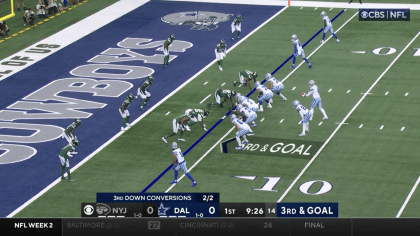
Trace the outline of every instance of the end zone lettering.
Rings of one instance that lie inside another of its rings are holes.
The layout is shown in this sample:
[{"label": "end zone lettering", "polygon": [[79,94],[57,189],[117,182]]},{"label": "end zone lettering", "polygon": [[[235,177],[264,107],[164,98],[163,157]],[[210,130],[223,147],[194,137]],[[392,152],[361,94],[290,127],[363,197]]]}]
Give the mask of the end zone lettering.
[{"label": "end zone lettering", "polygon": [[410,9],[359,9],[359,21],[410,21]]}]

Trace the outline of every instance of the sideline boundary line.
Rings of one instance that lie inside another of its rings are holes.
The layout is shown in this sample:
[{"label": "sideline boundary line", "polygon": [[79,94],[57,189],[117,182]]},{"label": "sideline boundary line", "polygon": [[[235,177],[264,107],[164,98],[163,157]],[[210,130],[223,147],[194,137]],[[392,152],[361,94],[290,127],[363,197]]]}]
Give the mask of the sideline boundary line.
[{"label": "sideline boundary line", "polygon": [[412,189],[408,195],[405,201],[399,211],[396,217],[397,218],[399,218],[403,212],[405,208],[415,191],[420,182],[420,175],[417,180]]},{"label": "sideline boundary line", "polygon": [[414,41],[420,34],[420,30],[416,35],[406,46],[400,53],[391,63],[385,70],[371,86],[362,97],[350,111],[343,119],[338,126],[328,138],[316,153],[295,179],[290,185],[279,199],[277,202],[281,202],[287,194],[300,178],[309,167],[319,154],[322,151],[332,138],[338,131],[348,118],[360,104],[368,94],[388,71],[400,57]]}]

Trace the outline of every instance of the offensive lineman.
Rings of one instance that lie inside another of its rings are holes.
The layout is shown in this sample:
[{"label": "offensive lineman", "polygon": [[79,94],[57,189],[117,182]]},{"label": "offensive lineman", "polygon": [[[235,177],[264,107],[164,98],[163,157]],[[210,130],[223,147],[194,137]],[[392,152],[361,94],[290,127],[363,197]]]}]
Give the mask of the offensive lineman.
[{"label": "offensive lineman", "polygon": [[143,107],[148,105],[147,102],[150,99],[151,95],[149,91],[149,86],[152,85],[154,79],[153,76],[148,76],[148,79],[139,87],[137,92],[137,96],[134,97],[137,99],[139,95],[142,99],[141,104],[140,111],[144,111],[145,110]]},{"label": "offensive lineman", "polygon": [[[282,91],[284,87],[283,83],[279,81],[269,73],[267,73],[265,77],[265,78],[269,83],[268,89],[272,91],[272,92],[276,92],[276,94],[280,96],[285,102],[288,99],[283,95],[281,94],[281,90]],[[270,99],[270,102],[272,102],[272,99]]]},{"label": "offensive lineman", "polygon": [[245,107],[249,108],[251,111],[256,112],[257,112],[259,108],[258,109],[258,104],[254,101],[248,97],[243,96],[239,95],[238,97],[237,95],[237,100]]},{"label": "offensive lineman", "polygon": [[270,99],[272,99],[273,95],[272,91],[267,89],[268,88],[263,85],[261,85],[259,81],[256,81],[255,84],[256,90],[260,92],[260,96],[259,94],[258,99],[260,109],[257,111],[263,112],[263,100],[265,100],[268,108],[272,108],[271,104],[270,103]]},{"label": "offensive lineman", "polygon": [[[256,72],[252,72],[248,70],[244,71],[239,72],[239,79],[241,84],[245,84],[249,87],[251,91],[252,89],[250,85],[250,80],[254,80],[254,84],[256,81],[256,77],[257,79],[258,73]],[[234,81],[233,85],[236,86],[236,81]],[[246,82],[245,83],[244,78],[246,78]]]},{"label": "offensive lineman", "polygon": [[[131,126],[130,122],[129,124],[130,114],[127,108],[128,108],[131,103],[134,99],[134,95],[130,93],[126,98],[125,98],[123,103],[119,109],[120,114],[122,117],[121,127],[121,131],[124,131],[130,128]],[[124,128],[124,126],[126,123],[126,128]]]},{"label": "offensive lineman", "polygon": [[[231,103],[233,108],[232,99],[232,97],[234,97],[236,93],[234,90],[226,90],[218,89],[214,92],[214,96],[215,102],[209,103],[207,103],[207,107],[210,108],[211,105],[219,105],[219,107],[224,107],[223,103],[226,102],[229,108],[230,111],[231,107]],[[225,100],[221,101],[222,97]]]},{"label": "offensive lineman", "polygon": [[[77,138],[75,134],[75,130],[78,126],[82,124],[82,121],[78,118],[77,118],[63,131],[62,138],[65,138],[69,144],[72,144],[72,142],[75,138],[77,141]],[[72,151],[71,154],[78,154],[78,152]]]},{"label": "offensive lineman", "polygon": [[240,39],[241,27],[242,16],[239,13],[238,15],[234,20],[231,25],[232,35],[231,37],[233,42],[234,39],[234,33],[236,29],[237,33],[237,39]]},{"label": "offensive lineman", "polygon": [[215,50],[216,59],[218,62],[220,72],[221,71],[223,71],[222,67],[223,65],[223,58],[227,57],[226,56],[226,52],[227,46],[225,42],[226,41],[222,39],[218,45],[217,43]]},{"label": "offensive lineman", "polygon": [[327,16],[325,11],[322,11],[321,14],[321,18],[323,19],[324,23],[324,30],[323,34],[322,39],[320,42],[320,43],[324,43],[325,36],[328,31],[330,31],[332,35],[336,38],[336,43],[340,42],[338,38],[335,33],[334,33],[332,24],[328,16]]},{"label": "offensive lineman", "polygon": [[167,140],[166,139],[177,134],[177,133],[179,129],[181,130],[181,134],[178,139],[180,141],[185,141],[185,139],[182,139],[182,136],[184,132],[185,127],[184,126],[190,119],[187,115],[183,114],[177,118],[173,119],[172,123],[173,125],[173,132],[170,134],[164,137],[162,137],[162,139],[166,144],[167,142]]},{"label": "offensive lineman", "polygon": [[309,132],[309,118],[312,116],[311,111],[307,110],[304,106],[300,104],[298,100],[295,100],[292,104],[292,105],[300,115],[301,116],[302,128],[302,133],[298,135],[301,136],[305,136],[305,131],[308,132]]},{"label": "offensive lineman", "polygon": [[[69,166],[69,162],[68,158],[70,157],[74,157],[70,154],[75,150],[75,148],[78,144],[78,140],[73,138],[72,143],[71,143],[66,146],[61,150],[59,154],[59,158],[61,163],[61,180],[69,179],[67,180],[70,182],[76,181],[74,180],[76,179],[71,179]],[[64,170],[66,167],[67,171],[68,177],[64,177]]]},{"label": "offensive lineman", "polygon": [[242,143],[243,144],[245,145],[248,144],[248,139],[247,141],[245,133],[246,135],[249,131],[250,133],[250,128],[248,124],[244,123],[244,122],[239,120],[235,114],[230,115],[230,119],[232,123],[232,125],[236,127],[237,130],[236,135],[236,139],[238,143],[238,147],[235,147],[236,150],[242,150],[242,148],[240,136],[241,137],[245,140]]},{"label": "offensive lineman", "polygon": [[[245,123],[249,125],[251,123],[252,123],[252,127],[257,127],[255,120],[257,117],[257,116],[256,112],[252,111],[248,108],[238,103],[236,111],[234,111],[234,113],[243,117],[243,119],[242,119]],[[253,132],[252,129],[250,127],[250,133],[252,136]]]},{"label": "offensive lineman", "polygon": [[324,116],[322,119],[324,120],[328,119],[328,115],[327,117],[325,110],[322,107],[322,102],[320,96],[318,87],[315,85],[315,81],[314,80],[310,80],[308,83],[310,90],[308,93],[302,93],[302,91],[299,95],[300,97],[304,97],[308,96],[313,95],[313,100],[311,106],[311,115],[310,120],[314,119],[313,118],[314,111],[314,107],[317,106]]},{"label": "offensive lineman", "polygon": [[163,45],[162,50],[164,54],[164,61],[163,66],[166,67],[168,66],[169,58],[169,48],[168,48],[175,38],[175,35],[173,34],[171,34],[169,38],[165,41]]},{"label": "offensive lineman", "polygon": [[190,187],[194,187],[198,184],[197,183],[188,172],[187,168],[186,167],[186,162],[183,155],[181,150],[178,146],[176,142],[173,142],[171,145],[173,157],[174,157],[173,164],[174,176],[174,180],[169,184],[176,184],[177,182],[178,170],[181,169],[182,169],[184,173],[193,183]]},{"label": "offensive lineman", "polygon": [[184,124],[184,126],[187,131],[191,131],[190,126],[192,126],[199,122],[204,131],[207,131],[206,126],[203,121],[204,118],[208,116],[209,112],[206,108],[205,110],[199,109],[187,109],[185,113],[189,118],[190,119],[187,123],[185,126]]},{"label": "offensive lineman", "polygon": [[294,46],[293,65],[289,68],[294,69],[295,67],[295,63],[296,59],[298,56],[302,56],[303,60],[308,64],[308,68],[312,68],[312,66],[308,60],[306,59],[304,51],[302,46],[299,40],[295,34],[293,35],[292,36],[292,41],[294,45]]}]

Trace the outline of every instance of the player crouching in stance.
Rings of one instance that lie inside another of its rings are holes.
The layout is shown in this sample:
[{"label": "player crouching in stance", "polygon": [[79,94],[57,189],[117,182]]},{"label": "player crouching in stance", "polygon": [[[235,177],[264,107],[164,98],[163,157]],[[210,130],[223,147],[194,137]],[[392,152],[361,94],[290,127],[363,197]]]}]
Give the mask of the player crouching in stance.
[{"label": "player crouching in stance", "polygon": [[[252,123],[252,127],[257,127],[255,120],[257,117],[257,116],[256,112],[252,111],[248,108],[240,104],[238,104],[236,109],[233,113],[242,117],[242,119],[245,123],[249,125],[251,123]],[[251,134],[252,136],[253,132],[250,128],[250,136]]]},{"label": "player crouching in stance", "polygon": [[[229,110],[231,109],[231,104],[233,109],[232,99],[236,94],[237,93],[233,90],[226,90],[218,89],[214,92],[214,96],[215,102],[209,103],[207,103],[207,107],[210,108],[211,105],[217,105],[220,107],[224,107],[223,103],[227,103]],[[220,100],[223,98],[223,101]]]},{"label": "player crouching in stance", "polygon": [[[277,92],[275,93],[280,96],[285,102],[288,99],[283,95],[281,94],[281,90],[282,91],[284,87],[283,83],[279,81],[269,73],[267,73],[265,77],[265,78],[269,83],[269,87],[267,88],[273,92]],[[272,103],[272,99],[270,99],[270,103]]]},{"label": "player crouching in stance", "polygon": [[309,132],[309,120],[312,114],[311,111],[307,110],[304,106],[300,104],[298,100],[295,100],[292,104],[292,105],[300,115],[302,120],[301,119],[302,125],[303,126],[302,133],[298,135],[301,136],[305,136],[305,131],[308,132]]},{"label": "player crouching in stance", "polygon": [[295,63],[296,59],[298,56],[302,56],[303,60],[308,64],[308,68],[311,68],[312,66],[308,60],[306,59],[304,51],[302,46],[296,35],[292,35],[292,41],[294,45],[293,65],[289,68],[294,69],[295,67]]},{"label": "player crouching in stance", "polygon": [[320,96],[318,87],[315,85],[315,81],[314,80],[310,80],[308,83],[310,90],[308,93],[302,93],[302,91],[299,95],[300,97],[304,97],[312,95],[313,96],[313,100],[311,106],[311,115],[310,120],[312,120],[313,119],[314,111],[315,106],[319,106],[318,107],[324,116],[322,119],[324,120],[328,119],[328,116],[327,116],[325,111],[322,107],[322,102]]},{"label": "player crouching in stance", "polygon": [[[82,124],[82,122],[81,120],[77,118],[63,131],[62,138],[65,138],[69,144],[72,144],[73,140],[77,139],[75,132],[75,130],[78,126]],[[77,154],[79,153],[74,151],[70,153],[73,154]]]},{"label": "player crouching in stance", "polygon": [[273,95],[272,91],[270,90],[259,82],[260,81],[256,81],[255,84],[256,90],[260,92],[260,95],[258,96],[258,100],[260,108],[258,111],[263,112],[263,105],[262,105],[264,100],[266,101],[267,105],[268,108],[272,108],[271,104],[270,103],[270,99],[272,99]]},{"label": "player crouching in stance", "polygon": [[[236,135],[236,139],[238,143],[238,147],[235,147],[236,150],[242,150],[241,139],[240,138],[242,137],[244,141],[242,143],[243,144],[245,145],[248,144],[248,140],[247,140],[245,135],[249,132],[250,132],[250,128],[249,125],[238,119],[236,115],[234,114],[233,113],[230,117],[230,119],[232,123],[232,125],[236,127],[237,130]],[[253,136],[253,133],[252,134]]]},{"label": "player crouching in stance", "polygon": [[[69,144],[62,149],[59,154],[59,158],[61,163],[61,171],[62,175],[61,176],[61,180],[69,179],[67,180],[71,182],[75,181],[75,179],[71,179],[69,166],[69,162],[68,158],[73,156],[71,155],[72,151],[74,151],[76,146],[78,145],[78,141],[79,140],[73,139],[71,144]],[[66,167],[67,171],[68,177],[64,177],[64,170]]]},{"label": "player crouching in stance", "polygon": [[215,52],[217,62],[218,62],[220,72],[221,71],[223,71],[222,67],[223,65],[223,58],[227,57],[226,56],[226,50],[227,46],[225,42],[226,41],[222,39],[220,43],[216,45]]},{"label": "player crouching in stance", "polygon": [[321,39],[320,43],[323,43],[325,38],[326,33],[329,31],[330,31],[332,35],[336,38],[336,43],[340,42],[338,38],[335,33],[334,33],[332,24],[328,16],[327,16],[325,11],[322,11],[321,14],[321,18],[323,19],[324,23],[324,28],[323,26],[324,32],[323,31],[322,41]]},{"label": "player crouching in stance", "polygon": [[184,132],[185,127],[184,126],[190,119],[187,115],[183,114],[177,118],[173,119],[172,123],[173,125],[173,132],[165,137],[162,137],[162,139],[166,144],[167,142],[167,140],[166,139],[177,134],[178,130],[181,129],[181,134],[179,138],[177,139],[180,141],[184,141],[186,140],[182,139],[182,136]]},{"label": "player crouching in stance", "polygon": [[[257,79],[258,74],[257,72],[253,72],[248,70],[244,71],[239,72],[239,79],[240,83],[249,86],[250,90],[252,90],[251,86],[250,85],[250,81],[253,80],[254,80],[254,84],[256,81],[256,77]],[[234,80],[233,85],[236,86],[236,81],[235,82]],[[246,82],[245,80],[246,77]]]},{"label": "player crouching in stance", "polygon": [[181,150],[178,146],[176,142],[173,142],[171,145],[173,157],[174,157],[173,161],[174,179],[170,184],[176,184],[177,182],[178,170],[181,169],[182,169],[184,173],[193,183],[190,187],[194,187],[198,184],[197,183],[188,172],[186,165],[186,162],[183,155]]},{"label": "player crouching in stance", "polygon": [[245,107],[249,108],[252,111],[257,112],[259,108],[258,109],[258,104],[254,101],[248,97],[242,96],[241,96],[239,92],[236,97],[239,102]]},{"label": "player crouching in stance", "polygon": [[169,58],[169,48],[168,48],[172,43],[175,38],[175,35],[173,34],[171,34],[169,38],[165,41],[163,45],[162,50],[164,54],[164,61],[163,66],[166,67],[168,66]]},{"label": "player crouching in stance", "polygon": [[187,131],[191,131],[190,126],[192,126],[199,122],[204,131],[207,131],[206,126],[203,121],[203,120],[207,115],[208,117],[209,112],[206,108],[205,110],[199,109],[187,109],[185,113],[185,115],[187,115],[190,120],[188,121],[186,125],[184,125],[184,126]]},{"label": "player crouching in stance", "polygon": [[[134,95],[130,93],[125,99],[123,103],[119,109],[120,114],[122,117],[121,127],[121,131],[123,131],[127,130],[131,126],[129,122],[130,114],[128,110],[127,109],[131,103],[134,99]],[[124,128],[124,125],[126,125],[126,128]]]},{"label": "player crouching in stance", "polygon": [[240,39],[241,27],[242,16],[239,13],[238,15],[234,20],[231,25],[232,35],[231,37],[233,42],[234,39],[234,33],[236,29],[237,33],[237,39]]},{"label": "player crouching in stance", "polygon": [[152,85],[154,79],[153,76],[148,76],[148,78],[138,89],[136,99],[137,99],[139,95],[142,98],[140,110],[144,112],[144,108],[143,107],[148,105],[147,102],[150,99],[151,95],[149,91],[149,86]]}]

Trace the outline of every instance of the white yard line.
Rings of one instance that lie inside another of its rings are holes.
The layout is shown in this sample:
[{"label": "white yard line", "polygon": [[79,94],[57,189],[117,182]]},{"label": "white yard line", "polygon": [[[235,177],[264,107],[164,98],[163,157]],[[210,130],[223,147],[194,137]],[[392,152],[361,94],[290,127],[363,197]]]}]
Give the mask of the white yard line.
[{"label": "white yard line", "polygon": [[350,93],[351,90],[348,90],[347,93]]},{"label": "white yard line", "polygon": [[409,93],[408,92],[404,95],[407,96],[408,96]]},{"label": "white yard line", "polygon": [[205,85],[209,82],[207,80],[203,85]]},{"label": "white yard line", "polygon": [[201,104],[212,95],[210,94],[204,98],[199,104]]},{"label": "white yard line", "polygon": [[363,124],[362,124],[358,127],[361,128],[363,127]]},{"label": "white yard line", "polygon": [[264,118],[263,118],[259,121],[262,122],[266,119]]},{"label": "white yard line", "polygon": [[283,118],[282,121],[281,119],[279,123],[281,123],[285,120]]},{"label": "white yard line", "polygon": [[320,125],[318,126],[322,125],[323,122],[321,121],[318,125]]},{"label": "white yard line", "polygon": [[331,92],[332,90],[333,89],[329,89],[328,92]]},{"label": "white yard line", "polygon": [[[290,77],[299,67],[305,63],[306,65],[306,63],[303,59],[302,62],[297,66],[281,81],[282,83]],[[325,41],[325,42],[319,45],[307,58],[308,59],[325,44],[334,36],[330,35]],[[345,25],[349,22],[357,15],[358,15],[358,12],[356,12],[353,16],[344,23],[335,33],[339,32]],[[315,40],[314,38],[313,40]]]},{"label": "white yard line", "polygon": [[384,125],[383,125],[378,129],[382,130],[384,127]]},{"label": "white yard line", "polygon": [[388,90],[384,95],[388,95],[389,94]]},{"label": "white yard line", "polygon": [[415,183],[409,194],[406,199],[399,211],[396,217],[397,218],[399,218],[404,210],[405,208],[412,196],[418,186],[420,182],[420,175],[419,177]]},{"label": "white yard line", "polygon": [[400,131],[403,131],[405,128],[406,127],[402,127]]},{"label": "white yard line", "polygon": [[349,117],[360,104],[371,90],[372,90],[381,79],[395,63],[406,50],[414,41],[420,34],[420,32],[419,31],[416,35],[406,46],[384,71],[377,79],[362,97],[350,111],[344,118],[342,121],[329,137],[308,163],[299,174],[279,199],[277,202],[281,202],[287,194],[292,188],[300,178],[314,161],[319,154],[325,147],[338,131],[341,127],[342,125]]},{"label": "white yard line", "polygon": [[222,83],[221,86],[224,86],[225,84],[226,83]]},{"label": "white yard line", "polygon": [[171,112],[169,110],[165,115],[167,115]]}]

